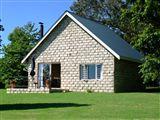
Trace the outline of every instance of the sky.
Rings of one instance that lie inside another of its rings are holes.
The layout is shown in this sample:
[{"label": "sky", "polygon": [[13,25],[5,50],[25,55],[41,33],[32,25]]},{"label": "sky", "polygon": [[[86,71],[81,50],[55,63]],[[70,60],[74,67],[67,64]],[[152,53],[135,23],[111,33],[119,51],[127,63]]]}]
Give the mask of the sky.
[{"label": "sky", "polygon": [[0,0],[0,17],[1,21],[0,24],[4,25],[5,31],[1,32],[0,34],[3,41],[2,40],[2,45],[7,45],[9,42],[8,37],[9,33],[11,33],[15,27],[20,26],[22,26],[28,23],[28,22],[32,22],[36,24],[36,27],[40,28],[39,27],[39,22],[43,22],[44,24],[44,32],[46,32],[63,13],[66,10],[70,10],[70,6],[73,4],[74,0]]}]

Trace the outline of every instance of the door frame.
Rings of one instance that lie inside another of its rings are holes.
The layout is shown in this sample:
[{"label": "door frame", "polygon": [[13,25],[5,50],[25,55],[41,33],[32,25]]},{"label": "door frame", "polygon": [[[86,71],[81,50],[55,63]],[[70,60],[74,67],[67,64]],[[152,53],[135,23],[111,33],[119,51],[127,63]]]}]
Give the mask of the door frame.
[{"label": "door frame", "polygon": [[[40,70],[39,65],[42,64],[49,64],[50,67],[49,71],[50,69],[49,74],[50,77],[49,78],[51,83],[52,79],[52,65],[57,64],[59,64],[60,66],[60,87],[58,88],[61,88],[61,64],[60,62],[40,62],[36,65],[38,66],[37,69],[38,67],[37,74],[37,81],[39,81],[39,68]],[[40,82],[39,87],[42,87]],[[51,87],[49,88],[55,88],[53,87],[49,86]]]},{"label": "door frame", "polygon": [[50,81],[51,83],[53,79],[54,80],[52,77],[53,71],[52,67],[53,69],[53,65],[59,65],[60,69],[59,73],[60,71],[60,77],[59,75],[60,79],[60,87],[52,87],[50,84],[50,88],[61,88],[61,63],[57,63],[59,62],[55,63],[51,63],[50,66]]}]

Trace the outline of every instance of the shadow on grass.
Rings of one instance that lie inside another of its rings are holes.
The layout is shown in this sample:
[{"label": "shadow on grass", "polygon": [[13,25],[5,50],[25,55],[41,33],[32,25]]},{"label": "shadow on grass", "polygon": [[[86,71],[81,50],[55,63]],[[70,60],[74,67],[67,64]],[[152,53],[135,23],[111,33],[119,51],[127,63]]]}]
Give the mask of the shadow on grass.
[{"label": "shadow on grass", "polygon": [[159,95],[160,91],[160,87],[146,87],[145,89],[139,90],[127,91],[128,90],[124,91],[116,91],[116,93],[153,93],[157,94],[158,93]]},{"label": "shadow on grass", "polygon": [[36,109],[51,108],[59,108],[72,107],[76,107],[91,106],[88,104],[84,104],[70,103],[34,103],[28,104],[29,103],[25,104],[0,104],[0,111],[13,110],[23,110]]}]

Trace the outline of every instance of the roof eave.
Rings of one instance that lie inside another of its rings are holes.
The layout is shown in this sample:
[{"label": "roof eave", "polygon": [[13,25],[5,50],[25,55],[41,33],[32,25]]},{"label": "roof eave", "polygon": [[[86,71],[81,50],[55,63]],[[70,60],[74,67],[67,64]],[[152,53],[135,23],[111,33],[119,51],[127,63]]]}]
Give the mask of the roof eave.
[{"label": "roof eave", "polygon": [[121,55],[120,60],[125,60],[133,62],[142,63],[143,63],[143,60],[141,59],[130,58],[128,57],[122,56]]}]

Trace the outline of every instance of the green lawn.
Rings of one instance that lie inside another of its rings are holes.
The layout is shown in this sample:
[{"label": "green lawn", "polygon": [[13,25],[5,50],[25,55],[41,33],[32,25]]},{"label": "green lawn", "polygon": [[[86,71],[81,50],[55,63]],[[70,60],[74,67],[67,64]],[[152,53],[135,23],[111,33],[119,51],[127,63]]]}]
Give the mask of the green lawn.
[{"label": "green lawn", "polygon": [[0,120],[60,120],[97,120],[116,119],[133,119],[137,120],[142,119],[149,120],[160,119],[160,94],[156,93],[76,93],[72,92],[66,93],[62,93],[40,94],[7,94],[5,90],[0,90]]}]

